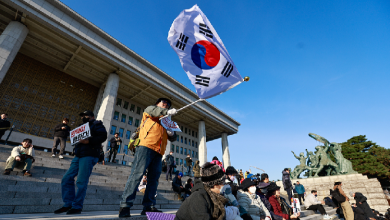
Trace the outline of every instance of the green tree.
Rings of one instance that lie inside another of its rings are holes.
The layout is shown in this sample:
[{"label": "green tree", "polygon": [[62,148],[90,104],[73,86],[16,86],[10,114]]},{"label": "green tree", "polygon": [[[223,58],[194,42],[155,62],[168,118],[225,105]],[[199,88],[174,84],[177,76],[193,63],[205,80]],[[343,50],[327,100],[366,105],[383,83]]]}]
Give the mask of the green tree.
[{"label": "green tree", "polygon": [[342,152],[344,157],[352,162],[353,169],[358,172],[368,176],[370,178],[378,178],[382,182],[388,180],[390,177],[390,149],[387,149],[378,145],[374,142],[368,141],[365,135],[359,135],[351,138],[346,142],[342,143]]}]

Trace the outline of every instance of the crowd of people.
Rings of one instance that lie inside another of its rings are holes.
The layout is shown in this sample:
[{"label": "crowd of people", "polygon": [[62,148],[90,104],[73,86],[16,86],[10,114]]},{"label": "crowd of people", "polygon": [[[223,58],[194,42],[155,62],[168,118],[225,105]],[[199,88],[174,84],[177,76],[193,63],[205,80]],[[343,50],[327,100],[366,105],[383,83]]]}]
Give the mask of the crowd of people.
[{"label": "crowd of people", "polygon": [[[202,165],[198,160],[192,168],[192,159],[188,154],[186,159],[187,171],[190,177],[191,168],[194,174],[194,180],[190,178],[183,184],[183,172],[177,172],[172,180],[175,163],[171,152],[165,159],[166,169],[166,181],[172,181],[172,190],[178,194],[178,199],[184,201],[176,214],[175,219],[180,220],[202,219],[235,220],[255,220],[292,220],[300,218],[300,209],[293,209],[291,205],[294,197],[308,210],[318,211],[325,220],[334,218],[328,215],[324,206],[329,206],[336,209],[338,214],[346,220],[375,220],[389,219],[388,213],[384,216],[369,207],[366,197],[360,192],[351,192],[350,196],[354,197],[356,203],[351,206],[348,197],[343,190],[341,181],[336,181],[328,196],[322,201],[317,200],[317,191],[313,190],[307,194],[303,185],[298,182],[292,184],[290,177],[290,170],[286,168],[282,172],[282,180],[284,189],[288,195],[288,199],[283,198],[280,193],[280,187],[274,181],[270,181],[268,174],[264,173],[254,175],[248,171],[236,170],[232,165],[225,169],[221,161],[216,157]],[[139,133],[140,139],[128,179],[126,183],[119,209],[119,217],[130,217],[130,209],[133,205],[137,191],[144,192],[142,216],[149,212],[162,212],[155,207],[158,183],[162,170],[162,160],[168,140],[172,142],[176,140],[176,132],[166,129],[158,122],[161,117],[168,115],[175,115],[177,111],[173,108],[170,100],[165,98],[159,98],[155,104],[148,107],[144,111]],[[64,205],[53,213],[81,214],[90,176],[94,167],[102,156],[102,144],[107,138],[107,132],[101,121],[96,120],[92,111],[85,111],[80,114],[83,123],[89,123],[91,134],[89,138],[79,141],[74,148],[74,157],[68,170],[63,177],[61,183],[62,198]],[[20,146],[14,147],[7,161],[4,174],[8,176],[15,166],[22,165],[24,176],[31,176],[31,167],[34,162],[34,150],[31,139],[24,139]],[[64,152],[66,138],[69,133],[68,119],[64,118],[62,124],[56,125],[54,143],[51,153],[55,156],[57,145],[61,145],[59,156],[61,158]],[[120,145],[122,141],[116,134],[111,140],[110,160],[114,161],[116,154],[116,146]],[[76,189],[74,180],[77,175]]]}]

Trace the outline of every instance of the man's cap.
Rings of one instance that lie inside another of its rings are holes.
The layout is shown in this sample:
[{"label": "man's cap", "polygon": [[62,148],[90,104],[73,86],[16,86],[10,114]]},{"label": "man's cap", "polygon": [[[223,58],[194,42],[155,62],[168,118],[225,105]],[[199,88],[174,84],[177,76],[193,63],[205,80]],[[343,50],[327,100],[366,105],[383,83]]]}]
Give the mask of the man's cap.
[{"label": "man's cap", "polygon": [[215,164],[213,164],[209,162],[207,162],[201,167],[200,172],[201,176],[201,180],[204,184],[205,185],[211,188],[215,185],[223,185],[226,178],[226,176],[221,167]]},{"label": "man's cap", "polygon": [[342,181],[338,179],[334,181],[336,182],[334,183],[339,183],[340,182],[341,184]]},{"label": "man's cap", "polygon": [[94,113],[91,111],[87,110],[79,114],[81,116],[90,116],[94,117]]},{"label": "man's cap", "polygon": [[178,176],[183,177],[183,173],[181,171],[180,173],[179,171]]},{"label": "man's cap", "polygon": [[271,182],[269,186],[267,187],[268,191],[268,192],[275,191],[280,189],[280,187],[275,184],[277,183]]},{"label": "man's cap", "polygon": [[270,183],[260,182],[257,186],[257,188],[262,189],[267,187],[271,184]]},{"label": "man's cap", "polygon": [[232,166],[228,166],[226,169],[226,175],[237,175],[238,173],[236,169]]},{"label": "man's cap", "polygon": [[246,189],[252,186],[256,185],[257,184],[253,181],[252,180],[251,178],[246,178],[241,184],[240,188],[245,189]]},{"label": "man's cap", "polygon": [[169,109],[172,105],[171,101],[167,98],[160,98],[156,101],[155,105],[156,105],[162,101],[166,101],[168,103],[168,107]]}]

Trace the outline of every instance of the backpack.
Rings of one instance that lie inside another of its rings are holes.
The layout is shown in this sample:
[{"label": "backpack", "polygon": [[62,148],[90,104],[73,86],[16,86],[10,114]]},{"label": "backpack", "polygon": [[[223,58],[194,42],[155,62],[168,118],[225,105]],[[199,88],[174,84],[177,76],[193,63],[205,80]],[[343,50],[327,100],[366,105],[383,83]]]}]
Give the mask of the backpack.
[{"label": "backpack", "polygon": [[334,190],[331,190],[330,192],[332,196],[338,203],[342,203],[346,201],[346,198],[342,195],[341,194],[338,189]]},{"label": "backpack", "polygon": [[[131,149],[129,150],[134,151],[135,148],[139,146],[140,141],[139,137],[139,133],[142,126],[143,127],[146,122],[148,119],[147,117],[144,122],[140,125],[130,137],[130,140],[128,145],[128,149]],[[153,126],[149,129],[150,130]]]}]

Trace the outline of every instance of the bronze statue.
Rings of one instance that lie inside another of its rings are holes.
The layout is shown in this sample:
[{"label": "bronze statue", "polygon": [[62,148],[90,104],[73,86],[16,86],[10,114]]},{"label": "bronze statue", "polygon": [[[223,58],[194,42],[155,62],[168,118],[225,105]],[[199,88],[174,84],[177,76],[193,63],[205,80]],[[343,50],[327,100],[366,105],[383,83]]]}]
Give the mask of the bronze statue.
[{"label": "bronze statue", "polygon": [[299,157],[292,151],[290,151],[294,154],[295,158],[296,158],[300,161],[300,165],[296,166],[293,171],[290,175],[292,179],[294,179],[298,178],[301,173],[305,170],[307,169],[306,162],[307,156],[306,158],[303,152],[301,152]]},{"label": "bronze statue", "polygon": [[331,151],[333,154],[338,165],[337,173],[340,174],[352,174],[357,173],[357,172],[353,170],[352,164],[351,161],[350,161],[343,157],[342,152],[341,144],[340,144],[333,142],[331,144]]}]

